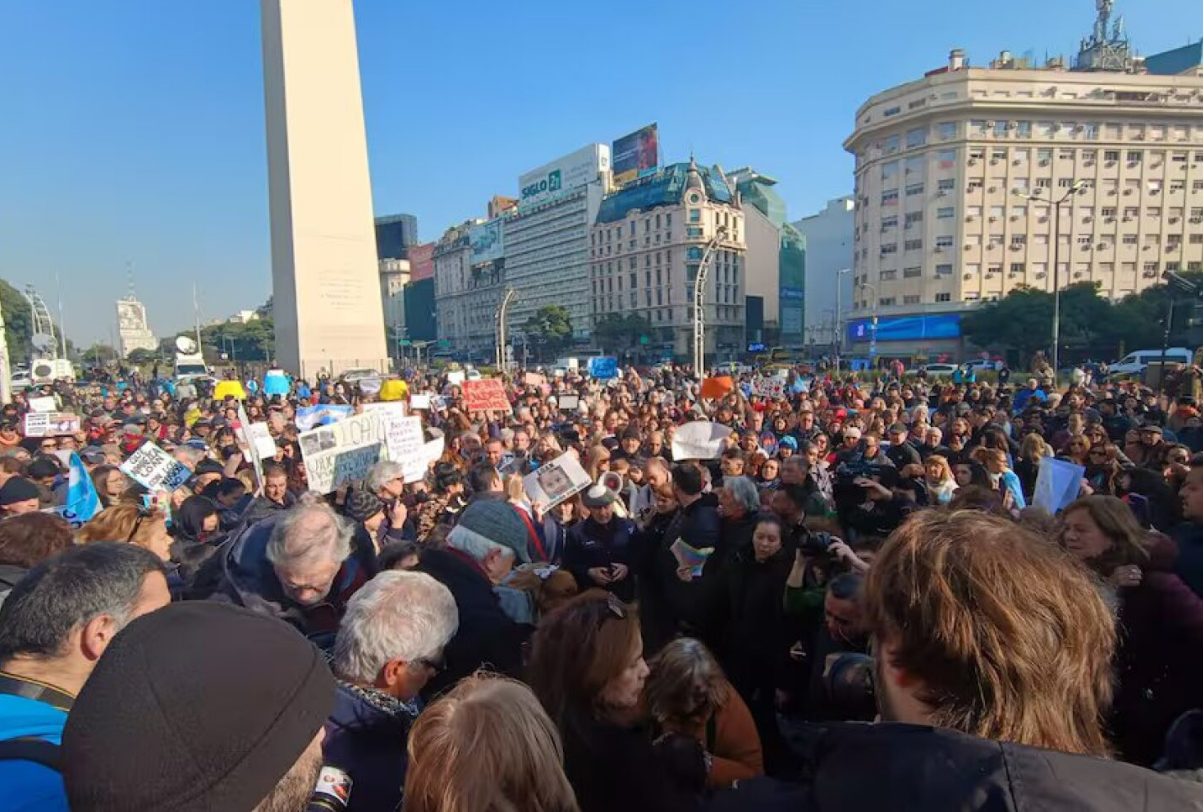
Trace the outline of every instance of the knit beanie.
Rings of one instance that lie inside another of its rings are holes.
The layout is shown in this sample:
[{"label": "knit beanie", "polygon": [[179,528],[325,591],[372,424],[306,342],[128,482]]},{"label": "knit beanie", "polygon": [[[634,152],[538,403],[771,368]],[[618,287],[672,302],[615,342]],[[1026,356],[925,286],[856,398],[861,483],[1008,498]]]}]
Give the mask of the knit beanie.
[{"label": "knit beanie", "polygon": [[18,476],[13,476],[0,489],[0,506],[7,506],[20,502],[40,498],[40,493],[36,485],[29,480]]},{"label": "knit beanie", "polygon": [[362,488],[352,488],[347,493],[344,508],[346,515],[354,521],[362,523],[383,510],[385,504],[378,496]]},{"label": "knit beanie", "polygon": [[530,563],[528,548],[529,535],[526,524],[518,514],[518,509],[501,499],[476,497],[464,510],[456,526],[447,538],[453,544],[468,533],[486,541],[506,547],[514,551],[519,562]]},{"label": "knit beanie", "polygon": [[284,622],[243,608],[206,601],[176,603],[133,620],[112,642],[82,689],[70,713],[63,734],[63,776],[70,807],[101,812],[129,810],[173,811],[250,810],[266,797],[311,743],[333,708],[336,685],[320,651]]}]

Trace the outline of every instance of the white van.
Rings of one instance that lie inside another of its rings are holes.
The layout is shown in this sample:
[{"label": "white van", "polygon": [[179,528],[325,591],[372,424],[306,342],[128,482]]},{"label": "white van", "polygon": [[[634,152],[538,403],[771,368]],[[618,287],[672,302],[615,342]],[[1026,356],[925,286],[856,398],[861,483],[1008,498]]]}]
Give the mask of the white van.
[{"label": "white van", "polygon": [[[1108,375],[1115,375],[1139,374],[1143,373],[1150,363],[1157,363],[1161,361],[1162,355],[1161,349],[1149,349],[1132,352],[1119,361],[1108,366]],[[1188,348],[1174,347],[1166,349],[1165,356],[1166,363],[1180,363],[1190,365],[1193,354]]]}]

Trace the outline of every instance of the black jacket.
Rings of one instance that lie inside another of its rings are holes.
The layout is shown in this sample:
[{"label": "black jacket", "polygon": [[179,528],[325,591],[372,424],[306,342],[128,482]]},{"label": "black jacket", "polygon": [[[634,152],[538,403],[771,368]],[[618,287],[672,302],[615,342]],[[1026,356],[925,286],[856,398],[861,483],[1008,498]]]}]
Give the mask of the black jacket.
[{"label": "black jacket", "polygon": [[619,599],[629,602],[635,598],[635,576],[631,570],[626,578],[601,587],[587,574],[589,569],[611,567],[616,564],[623,564],[630,570],[633,562],[632,538],[637,530],[633,521],[615,516],[607,526],[598,525],[591,517],[570,527],[562,558],[564,568],[574,576],[581,591],[596,588],[604,588],[616,595]]},{"label": "black jacket", "polygon": [[339,768],[352,777],[353,789],[346,812],[369,812],[399,809],[408,762],[406,746],[409,730],[418,715],[418,705],[406,703],[340,684],[336,693],[334,709],[325,725],[325,737],[322,748],[325,764]]},{"label": "black jacket", "polygon": [[804,783],[791,788],[763,780],[741,782],[740,788],[715,795],[705,812],[731,812],[754,809],[766,812],[859,812],[866,809],[899,812],[1133,812],[1137,810],[1203,811],[1203,786],[1165,776],[1124,763],[982,739],[949,730],[902,724],[848,724],[831,726],[816,742],[807,760]]},{"label": "black jacket", "polygon": [[648,732],[641,728],[622,728],[595,722],[581,737],[568,730],[564,736],[564,769],[577,797],[582,812],[688,812],[697,808],[697,798],[674,781],[670,771],[654,749]]},{"label": "black jacket", "polygon": [[898,445],[892,445],[885,452],[887,456],[897,469],[901,469],[907,465],[914,464],[921,464],[922,460],[918,449],[908,441],[905,441]]},{"label": "black jacket", "polygon": [[445,648],[445,669],[428,683],[423,693],[427,698],[435,696],[481,668],[516,678],[522,677],[522,649],[534,628],[516,623],[505,614],[487,577],[463,556],[451,550],[423,550],[417,570],[433,577],[448,588],[456,601],[459,617],[458,631]]}]

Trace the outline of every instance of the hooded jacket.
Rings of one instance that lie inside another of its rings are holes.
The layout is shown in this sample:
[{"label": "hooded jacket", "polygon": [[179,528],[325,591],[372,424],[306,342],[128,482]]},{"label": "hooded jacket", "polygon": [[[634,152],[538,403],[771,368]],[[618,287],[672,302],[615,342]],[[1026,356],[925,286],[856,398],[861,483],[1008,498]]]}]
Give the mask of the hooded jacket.
[{"label": "hooded jacket", "polygon": [[419,712],[418,704],[411,702],[402,702],[375,691],[340,683],[336,694],[334,709],[325,725],[325,739],[322,746],[325,764],[344,770],[353,780],[353,790],[346,812],[366,812],[400,809],[408,761],[406,746],[409,731]]}]

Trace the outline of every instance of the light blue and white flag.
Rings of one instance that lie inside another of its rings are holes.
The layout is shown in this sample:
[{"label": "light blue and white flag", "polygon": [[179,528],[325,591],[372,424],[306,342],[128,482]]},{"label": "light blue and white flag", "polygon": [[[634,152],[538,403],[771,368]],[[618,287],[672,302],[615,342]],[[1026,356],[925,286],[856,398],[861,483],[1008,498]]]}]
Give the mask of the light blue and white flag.
[{"label": "light blue and white flag", "polygon": [[350,416],[353,412],[353,407],[349,405],[327,404],[322,404],[316,406],[304,407],[296,410],[295,422],[299,431],[307,431],[317,426],[330,424]]},{"label": "light blue and white flag", "polygon": [[55,512],[67,521],[73,529],[77,529],[90,520],[101,510],[99,498],[91,478],[76,452],[61,451],[56,453],[69,469],[69,476],[65,505],[54,508]]}]

